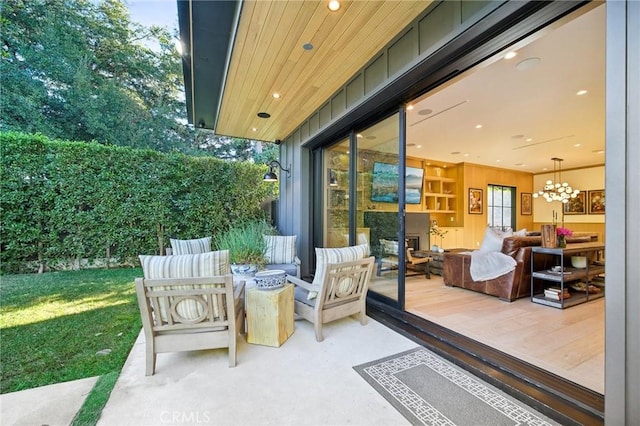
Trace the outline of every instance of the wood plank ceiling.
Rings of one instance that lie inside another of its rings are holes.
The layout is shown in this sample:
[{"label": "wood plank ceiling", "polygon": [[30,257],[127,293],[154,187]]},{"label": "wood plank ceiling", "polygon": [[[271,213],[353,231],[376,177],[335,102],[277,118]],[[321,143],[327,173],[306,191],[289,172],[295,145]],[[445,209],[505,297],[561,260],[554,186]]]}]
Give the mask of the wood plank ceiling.
[{"label": "wood plank ceiling", "polygon": [[[216,134],[268,141],[285,138],[317,109],[404,28],[429,6],[432,0],[410,1],[341,1],[341,8],[335,12],[328,10],[328,0],[281,1],[250,0],[244,1],[226,81],[216,130]],[[267,119],[257,117],[258,112],[268,112],[272,117]],[[314,48],[306,51],[302,46],[310,42]],[[279,93],[281,98],[274,98],[273,93]]]}]

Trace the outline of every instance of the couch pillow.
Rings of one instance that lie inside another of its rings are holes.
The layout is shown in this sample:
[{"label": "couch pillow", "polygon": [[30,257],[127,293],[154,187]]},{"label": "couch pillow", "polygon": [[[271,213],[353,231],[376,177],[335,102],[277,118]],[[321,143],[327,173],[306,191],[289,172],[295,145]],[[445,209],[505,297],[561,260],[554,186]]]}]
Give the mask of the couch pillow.
[{"label": "couch pillow", "polygon": [[512,235],[512,231],[502,231],[494,229],[488,227],[486,230],[485,235],[480,248],[479,251],[499,252],[501,251],[504,238]]},{"label": "couch pillow", "polygon": [[172,254],[175,255],[198,254],[212,251],[211,246],[212,237],[204,237],[206,238],[184,240],[174,239],[169,239],[172,247]]},{"label": "couch pillow", "polygon": [[[340,263],[353,261],[363,259],[369,255],[369,248],[368,244],[361,244],[361,245],[338,248],[316,248],[316,272],[312,284],[319,286],[323,284],[326,265],[332,263]],[[312,299],[317,297],[317,292],[309,292],[308,299]]]},{"label": "couch pillow", "polygon": [[512,236],[518,237],[522,237],[527,236],[527,229],[525,228],[522,229],[515,232],[513,232]]},{"label": "couch pillow", "polygon": [[286,264],[293,263],[296,255],[296,236],[263,235],[266,244],[265,257],[268,264]]}]

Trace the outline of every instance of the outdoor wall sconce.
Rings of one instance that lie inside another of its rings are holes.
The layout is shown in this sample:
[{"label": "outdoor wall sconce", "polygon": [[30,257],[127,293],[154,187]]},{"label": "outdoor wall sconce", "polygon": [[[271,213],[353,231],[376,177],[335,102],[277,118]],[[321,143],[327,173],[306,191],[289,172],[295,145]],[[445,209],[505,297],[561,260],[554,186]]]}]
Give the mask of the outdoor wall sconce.
[{"label": "outdoor wall sconce", "polygon": [[276,167],[278,167],[283,171],[287,173],[287,177],[290,177],[290,172],[291,166],[289,165],[289,169],[284,169],[278,161],[274,160],[269,163],[270,171],[264,175],[263,181],[268,182],[274,182],[278,180],[278,178],[275,172]]}]

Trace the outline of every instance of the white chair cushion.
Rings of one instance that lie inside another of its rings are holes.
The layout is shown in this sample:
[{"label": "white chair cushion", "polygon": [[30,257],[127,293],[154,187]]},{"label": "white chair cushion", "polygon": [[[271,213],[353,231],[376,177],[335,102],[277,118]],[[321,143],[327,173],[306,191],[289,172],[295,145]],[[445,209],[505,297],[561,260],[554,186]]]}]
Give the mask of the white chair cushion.
[{"label": "white chair cushion", "polygon": [[143,255],[139,256],[143,270],[144,278],[148,279],[201,277],[225,275],[230,273],[229,254],[228,250],[210,251],[205,253],[169,256],[157,256]]},{"label": "white chair cushion", "polygon": [[204,237],[206,238],[184,240],[174,239],[169,239],[172,247],[172,254],[175,255],[198,254],[212,251],[211,246],[212,237]]},{"label": "white chair cushion", "polygon": [[293,263],[296,255],[296,236],[265,235],[264,238],[266,246],[265,257],[267,260],[267,264],[286,264]]},{"label": "white chair cushion", "polygon": [[[143,255],[139,256],[142,265],[144,278],[148,279],[205,277],[225,275],[230,274],[229,255],[228,249],[221,251],[211,251],[206,253],[170,256],[155,256]],[[188,319],[199,318],[203,313],[203,308],[201,304],[192,299],[186,299],[179,303],[176,310],[181,317]],[[168,317],[167,307],[164,300],[160,298],[159,303],[160,315],[163,321],[167,321]],[[218,316],[218,307],[214,300],[214,313]],[[192,286],[177,286],[177,288],[184,289],[194,288]],[[164,287],[158,285],[157,289],[162,290]],[[201,289],[207,286],[196,286]],[[215,283],[210,286],[220,286]]]},{"label": "white chair cushion", "polygon": [[[326,269],[326,265],[332,263],[340,263],[353,261],[363,259],[369,255],[369,248],[368,244],[363,244],[361,245],[337,248],[316,248],[316,270],[312,285],[322,286]],[[317,297],[317,292],[309,292],[308,299],[311,299]]]}]

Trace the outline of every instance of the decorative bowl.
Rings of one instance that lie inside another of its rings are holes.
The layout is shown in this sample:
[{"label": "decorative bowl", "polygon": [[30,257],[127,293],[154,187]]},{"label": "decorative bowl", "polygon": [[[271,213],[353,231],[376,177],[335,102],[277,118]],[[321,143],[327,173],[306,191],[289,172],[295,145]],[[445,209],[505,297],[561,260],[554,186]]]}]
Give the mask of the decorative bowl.
[{"label": "decorative bowl", "polygon": [[254,264],[231,264],[230,266],[231,270],[234,275],[245,276],[253,276],[258,270],[258,266]]},{"label": "decorative bowl", "polygon": [[285,282],[286,276],[286,272],[283,270],[264,270],[256,273],[254,277],[255,282],[258,289],[263,290],[268,290],[275,289],[283,287]]},{"label": "decorative bowl", "polygon": [[581,268],[586,268],[586,256],[572,256],[571,259],[571,264],[574,268],[578,268],[583,269]]}]

